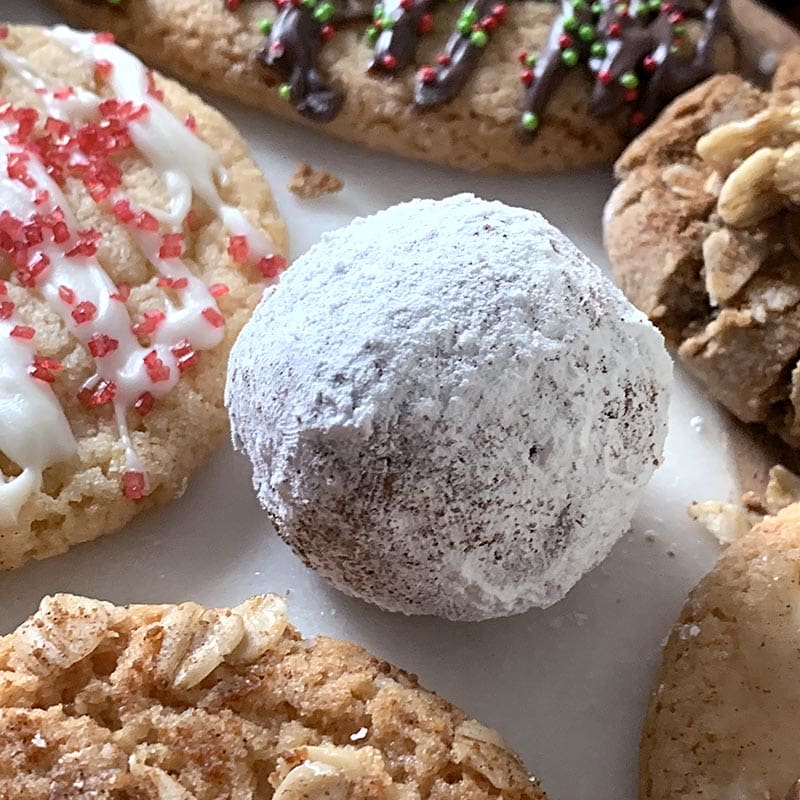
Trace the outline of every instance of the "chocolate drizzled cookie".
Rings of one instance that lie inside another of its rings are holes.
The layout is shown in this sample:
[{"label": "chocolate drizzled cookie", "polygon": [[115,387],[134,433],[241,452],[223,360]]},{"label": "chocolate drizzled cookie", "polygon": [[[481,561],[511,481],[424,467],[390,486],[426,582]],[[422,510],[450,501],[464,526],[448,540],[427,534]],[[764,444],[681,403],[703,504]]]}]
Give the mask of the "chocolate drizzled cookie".
[{"label": "chocolate drizzled cookie", "polygon": [[[671,99],[712,74],[715,46],[721,32],[730,32],[728,0],[676,2],[665,0],[598,0],[563,0],[541,53],[520,53],[525,91],[520,118],[521,135],[529,139],[534,135],[549,101],[570,71],[582,65],[596,80],[589,109],[596,116],[610,115],[627,106],[630,110],[630,127],[634,131],[651,121]],[[281,95],[303,115],[321,123],[332,120],[342,106],[343,94],[324,79],[317,65],[318,55],[339,24],[371,20],[366,34],[375,49],[370,71],[394,76],[412,64],[421,39],[433,26],[433,13],[443,0],[385,0],[368,9],[361,0],[275,0],[280,12],[274,24],[264,23],[267,40],[257,57],[270,78],[278,78]],[[456,27],[434,65],[418,68],[413,97],[414,108],[420,110],[448,103],[464,88],[499,26],[508,23],[508,4],[497,0],[470,0],[458,17]],[[703,31],[695,42],[688,37],[687,23],[700,23]]]}]

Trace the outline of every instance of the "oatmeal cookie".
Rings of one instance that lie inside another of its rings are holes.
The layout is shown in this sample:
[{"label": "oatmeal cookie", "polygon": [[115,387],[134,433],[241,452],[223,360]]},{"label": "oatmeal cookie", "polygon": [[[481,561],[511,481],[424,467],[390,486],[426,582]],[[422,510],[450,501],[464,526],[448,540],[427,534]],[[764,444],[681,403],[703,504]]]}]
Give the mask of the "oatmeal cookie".
[{"label": "oatmeal cookie", "polygon": [[323,637],[306,640],[286,621],[284,603],[275,596],[254,597],[233,609],[207,609],[195,604],[120,607],[80,597],[61,595],[45,599],[36,614],[0,642],[0,800],[40,800],[45,797],[129,800],[324,800],[546,800],[537,783],[497,734],[418,685],[417,678],[377,658],[356,645]]},{"label": "oatmeal cookie", "polygon": [[222,394],[228,351],[254,306],[282,267],[286,240],[270,191],[231,124],[180,86],[150,73],[137,59],[107,39],[65,28],[1,27],[0,48],[0,181],[0,569],[7,569],[119,528],[140,510],[182,494],[189,474],[224,436],[227,426]]},{"label": "oatmeal cookie", "polygon": [[657,324],[692,375],[743,422],[764,424],[795,448],[800,444],[800,216],[797,212],[800,194],[800,49],[784,57],[770,92],[761,91],[734,76],[717,76],[673,103],[656,124],[631,144],[615,166],[619,182],[606,208],[605,240],[616,278],[628,297]]}]

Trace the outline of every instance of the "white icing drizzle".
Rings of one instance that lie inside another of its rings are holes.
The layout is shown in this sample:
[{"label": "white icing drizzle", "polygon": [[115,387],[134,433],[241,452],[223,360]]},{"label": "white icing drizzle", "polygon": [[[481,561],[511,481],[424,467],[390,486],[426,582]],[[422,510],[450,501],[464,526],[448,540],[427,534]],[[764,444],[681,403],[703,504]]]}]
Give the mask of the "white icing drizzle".
[{"label": "white icing drizzle", "polygon": [[215,179],[223,184],[229,179],[216,152],[200,138],[194,135],[160,102],[150,94],[146,68],[136,57],[112,43],[98,42],[93,34],[78,32],[64,26],[56,26],[51,32],[51,37],[91,63],[105,60],[114,66],[108,81],[118,99],[149,107],[149,113],[144,119],[130,124],[131,137],[137,149],[162,176],[172,196],[169,210],[159,215],[174,226],[180,226],[190,210],[193,190],[217,215],[230,233],[247,237],[253,258],[261,258],[274,253],[274,245],[264,233],[251,224],[240,210],[223,202],[215,183]]},{"label": "white icing drizzle", "polygon": [[[0,450],[19,465],[25,465],[21,474],[8,480],[0,471],[0,527],[13,525],[26,499],[41,487],[43,470],[50,465],[69,458],[75,453],[77,445],[60,404],[48,384],[31,376],[28,371],[34,360],[35,353],[32,341],[10,335],[15,328],[24,324],[19,315],[13,313],[6,319],[0,319]],[[9,301],[6,297],[0,296],[0,301]]]},{"label": "white icing drizzle", "polygon": [[[27,170],[35,185],[34,189],[4,176],[10,159],[25,149],[5,139],[14,127],[4,122],[0,126],[0,208],[26,223],[36,212],[45,215],[60,207],[71,238],[59,245],[47,240],[29,252],[46,256],[51,264],[37,279],[34,288],[60,316],[70,332],[87,348],[98,337],[108,337],[116,345],[106,353],[94,354],[95,373],[84,385],[88,391],[113,383],[113,405],[129,471],[145,474],[132,444],[127,422],[128,411],[142,396],[163,397],[180,380],[181,342],[189,342],[192,351],[215,348],[224,338],[224,322],[211,291],[180,258],[161,258],[162,233],[143,230],[131,223],[129,233],[151,265],[164,277],[181,283],[173,289],[178,303],[165,296],[164,318],[153,331],[148,346],[141,346],[124,302],[114,298],[118,289],[95,256],[66,255],[78,242],[78,224],[63,193],[36,158],[28,158]],[[222,201],[216,183],[224,184],[228,177],[216,153],[150,94],[147,70],[136,58],[115,45],[59,25],[49,35],[87,63],[106,62],[112,66],[108,81],[117,100],[147,107],[148,113],[127,125],[133,145],[162,177],[171,197],[168,210],[145,209],[168,227],[168,232],[181,232],[195,192],[221,220],[230,234],[245,237],[252,261],[274,253],[272,240],[248,221],[242,212]],[[0,449],[24,471],[9,483],[0,475],[0,526],[13,523],[26,499],[41,486],[42,470],[72,455],[77,445],[51,387],[27,374],[35,356],[30,342],[7,335],[18,321],[16,315],[0,325]],[[97,115],[103,98],[78,86],[65,93],[24,58],[0,45],[0,63],[32,87],[48,115],[76,126]],[[89,303],[96,309],[89,319],[77,322],[73,315],[77,303]],[[158,357],[163,375],[154,381],[144,361]],[[129,200],[122,191],[116,191],[109,202]],[[34,196],[44,190],[49,198],[34,204]],[[64,298],[64,286],[75,296]]]}]

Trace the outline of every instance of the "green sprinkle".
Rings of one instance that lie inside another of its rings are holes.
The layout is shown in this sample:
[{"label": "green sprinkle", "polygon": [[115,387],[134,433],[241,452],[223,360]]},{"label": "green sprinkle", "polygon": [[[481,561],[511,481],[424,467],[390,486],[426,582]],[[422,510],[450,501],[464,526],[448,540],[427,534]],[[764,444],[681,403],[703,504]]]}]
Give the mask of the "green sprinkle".
[{"label": "green sprinkle", "polygon": [[382,28],[387,30],[392,28],[396,21],[387,15],[381,19]]},{"label": "green sprinkle", "polygon": [[571,4],[572,8],[576,11],[580,11],[585,10],[586,6],[585,0],[571,0]]},{"label": "green sprinkle", "polygon": [[563,26],[564,30],[572,32],[576,30],[579,25],[578,19],[573,15],[566,17],[563,21]]},{"label": "green sprinkle", "polygon": [[291,85],[287,83],[283,83],[279,88],[279,96],[285,101],[291,101],[292,90]]},{"label": "green sprinkle", "polygon": [[598,1],[591,6],[591,10],[593,14],[598,15],[602,14],[605,10],[603,4]]},{"label": "green sprinkle", "polygon": [[369,42],[374,44],[377,40],[379,33],[377,29],[373,26],[369,26],[366,30],[366,35]]},{"label": "green sprinkle", "polygon": [[521,119],[521,124],[524,129],[531,132],[536,130],[539,125],[539,119],[538,115],[532,112],[524,112]]},{"label": "green sprinkle", "polygon": [[621,85],[626,89],[636,89],[639,85],[639,80],[637,76],[634,72],[629,71],[622,74],[619,80]]},{"label": "green sprinkle", "polygon": [[672,45],[671,45],[669,50],[670,54],[675,55],[681,54],[681,50],[680,46],[674,44]]},{"label": "green sprinkle", "polygon": [[259,32],[263,35],[269,35],[272,29],[273,23],[271,19],[265,18],[260,20],[257,27]]},{"label": "green sprinkle", "polygon": [[384,10],[384,6],[381,4],[377,4],[374,9],[373,15],[373,19],[378,20],[383,16]]},{"label": "green sprinkle", "polygon": [[324,23],[329,21],[333,16],[336,10],[332,2],[323,2],[314,9],[313,16],[319,22]]},{"label": "green sprinkle", "polygon": [[601,58],[605,56],[607,52],[606,45],[601,41],[596,41],[592,43],[590,50],[592,56],[596,57]]},{"label": "green sprinkle", "polygon": [[584,24],[579,27],[578,31],[578,35],[580,39],[586,42],[590,42],[595,39],[596,33],[594,26],[588,24]]},{"label": "green sprinkle", "polygon": [[649,0],[649,7],[651,11],[656,12],[661,10],[661,6],[662,0]]},{"label": "green sprinkle", "polygon": [[478,12],[474,9],[467,9],[462,12],[459,18],[461,20],[467,21],[471,25],[478,21]]},{"label": "green sprinkle", "polygon": [[572,67],[578,63],[579,59],[579,54],[577,50],[573,48],[568,48],[563,50],[561,54],[561,59],[567,66]]},{"label": "green sprinkle", "polygon": [[644,17],[649,15],[650,11],[649,7],[644,3],[637,6],[636,11],[636,15],[639,17]]},{"label": "green sprinkle", "polygon": [[475,46],[481,48],[485,47],[489,40],[489,37],[484,30],[478,30],[472,32],[470,36],[470,43]]},{"label": "green sprinkle", "polygon": [[615,12],[620,15],[626,14],[628,10],[628,6],[626,3],[622,3],[615,6]]},{"label": "green sprinkle", "polygon": [[672,30],[674,35],[677,37],[681,37],[685,35],[686,31],[686,26],[681,24],[674,25]]},{"label": "green sprinkle", "polygon": [[536,65],[538,58],[538,54],[528,54],[525,59],[525,64],[529,67],[533,67]]},{"label": "green sprinkle", "polygon": [[465,19],[460,19],[457,24],[457,30],[463,35],[469,35],[473,26]]},{"label": "green sprinkle", "polygon": [[301,0],[303,5],[308,8],[312,9],[317,6],[316,0]]}]

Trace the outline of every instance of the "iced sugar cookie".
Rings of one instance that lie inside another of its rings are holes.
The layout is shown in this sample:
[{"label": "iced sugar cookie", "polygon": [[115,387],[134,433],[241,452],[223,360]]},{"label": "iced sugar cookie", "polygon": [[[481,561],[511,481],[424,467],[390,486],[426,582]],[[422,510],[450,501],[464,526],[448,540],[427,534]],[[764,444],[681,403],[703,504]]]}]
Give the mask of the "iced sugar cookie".
[{"label": "iced sugar cookie", "polygon": [[644,725],[641,747],[640,800],[737,800],[742,797],[769,800],[796,800],[800,786],[800,746],[796,733],[797,714],[800,709],[800,691],[795,674],[800,637],[798,630],[798,576],[800,572],[800,505],[792,505],[728,547],[713,570],[694,588],[666,645]]},{"label": "iced sugar cookie", "polygon": [[559,601],[585,572],[600,562],[627,529],[642,491],[660,458],[665,435],[672,365],[657,331],[567,238],[535,212],[461,195],[440,201],[418,200],[393,207],[328,234],[296,262],[276,291],[260,305],[233,348],[226,393],[235,444],[252,459],[257,496],[283,538],[311,565],[340,589],[391,610],[476,620],[516,613]]},{"label": "iced sugar cookie", "polygon": [[121,526],[138,511],[181,494],[191,472],[227,429],[221,391],[228,350],[253,307],[284,265],[285,235],[269,190],[235,131],[222,117],[179,86],[152,74],[135,57],[113,44],[109,36],[75,32],[67,28],[0,27],[0,240],[0,569],[16,567],[29,558],[47,556]]},{"label": "iced sugar cookie", "polygon": [[[321,130],[367,146],[465,168],[546,171],[609,161],[620,151],[628,136],[650,122],[669,100],[721,68],[728,69],[737,61],[729,0],[686,2],[587,0],[527,0],[511,3],[500,0],[285,0],[124,0],[112,4],[82,0],[53,0],[72,23],[112,31],[145,60],[184,79],[227,94],[290,119],[317,124]],[[773,28],[784,25],[771,17]]]},{"label": "iced sugar cookie", "polygon": [[207,609],[195,604],[120,607],[80,597],[62,595],[44,599],[37,613],[10,635],[0,639],[0,797],[33,800],[49,797],[95,797],[146,800],[385,800],[544,800],[545,794],[497,734],[418,685],[417,678],[375,657],[356,645],[323,637],[305,639],[286,621],[283,602],[277,597],[255,597],[232,609]]}]

